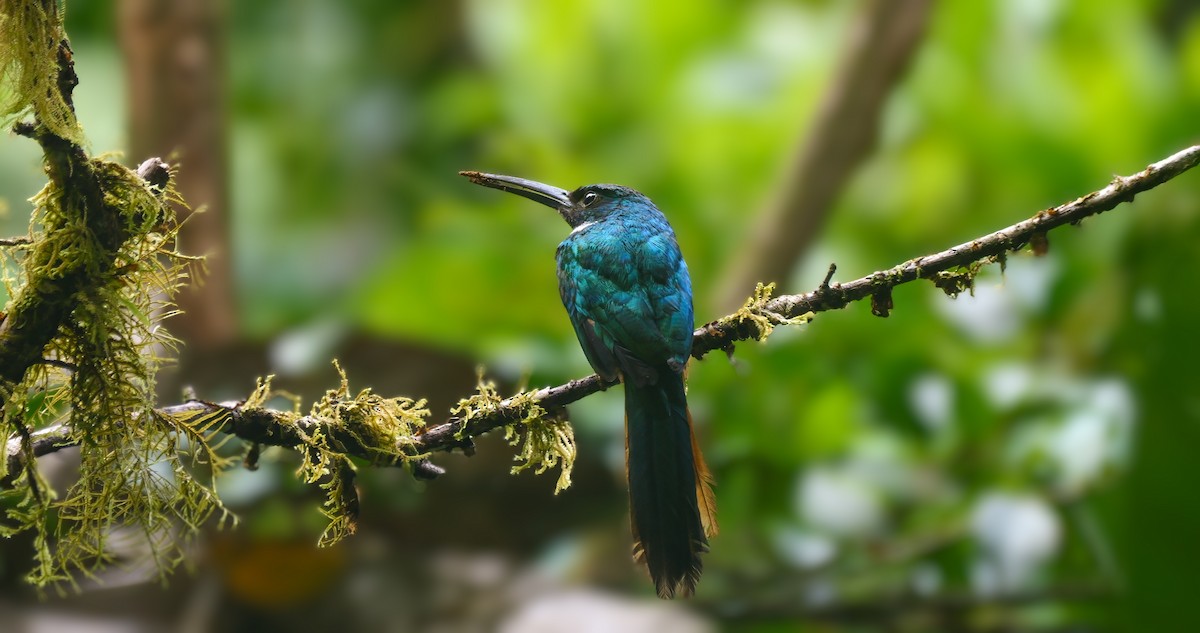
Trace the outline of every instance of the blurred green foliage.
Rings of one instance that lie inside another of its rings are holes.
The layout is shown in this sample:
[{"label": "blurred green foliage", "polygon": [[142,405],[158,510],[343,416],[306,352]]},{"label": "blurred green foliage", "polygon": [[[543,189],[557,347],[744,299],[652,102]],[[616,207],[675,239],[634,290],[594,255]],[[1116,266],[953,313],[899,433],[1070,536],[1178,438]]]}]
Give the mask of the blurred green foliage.
[{"label": "blurred green foliage", "polygon": [[[423,341],[467,353],[503,377],[550,385],[588,372],[555,292],[553,250],[567,229],[554,215],[517,198],[473,188],[455,174],[460,168],[512,173],[569,188],[591,182],[621,182],[650,194],[672,220],[693,274],[699,320],[719,318],[711,293],[759,208],[769,199],[827,84],[858,2],[641,3],[630,0],[407,2],[229,2],[232,97],[233,254],[246,332],[260,338],[313,320],[336,319],[384,336]],[[1200,411],[1194,390],[1200,178],[1190,173],[1116,211],[1051,235],[1047,257],[1011,257],[1006,273],[991,269],[977,280],[974,295],[951,300],[927,283],[897,289],[892,317],[877,320],[863,304],[776,333],[766,345],[742,344],[732,364],[715,355],[691,369],[690,398],[715,475],[723,531],[708,560],[701,599],[800,612],[839,603],[891,604],[946,595],[1100,592],[1099,602],[1056,601],[989,612],[984,620],[1021,629],[1196,630],[1199,616],[1186,599],[1200,581],[1200,507],[1190,501]],[[941,2],[910,74],[887,104],[881,145],[841,197],[815,247],[780,285],[783,293],[814,288],[832,260],[847,279],[975,237],[1102,186],[1196,141],[1200,107],[1200,13],[1187,2],[1119,0],[1022,2]],[[80,116],[96,150],[120,145],[119,65],[106,16],[73,6],[69,26],[80,62]],[[622,442],[618,395],[593,396],[573,409],[584,453],[617,456]],[[8,233],[23,230],[22,198],[36,190],[38,175],[26,144],[8,142],[0,156],[0,188],[9,206]]]}]

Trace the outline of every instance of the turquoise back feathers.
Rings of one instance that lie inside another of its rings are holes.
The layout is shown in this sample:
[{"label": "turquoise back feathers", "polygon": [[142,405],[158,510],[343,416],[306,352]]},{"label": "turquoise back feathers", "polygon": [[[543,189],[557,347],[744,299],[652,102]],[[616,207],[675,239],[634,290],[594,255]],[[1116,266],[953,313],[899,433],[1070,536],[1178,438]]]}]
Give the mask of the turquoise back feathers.
[{"label": "turquoise back feathers", "polygon": [[625,384],[627,469],[635,559],[646,564],[660,598],[692,594],[701,574],[701,554],[708,550],[707,539],[718,532],[710,476],[696,442],[686,399],[685,371],[691,350],[694,321],[691,280],[673,231],[663,213],[644,195],[627,187],[605,184],[589,185],[570,191],[521,178],[463,171],[473,182],[526,197],[556,209],[573,230],[556,251],[560,295],[585,356],[598,374],[609,380],[620,380]]}]

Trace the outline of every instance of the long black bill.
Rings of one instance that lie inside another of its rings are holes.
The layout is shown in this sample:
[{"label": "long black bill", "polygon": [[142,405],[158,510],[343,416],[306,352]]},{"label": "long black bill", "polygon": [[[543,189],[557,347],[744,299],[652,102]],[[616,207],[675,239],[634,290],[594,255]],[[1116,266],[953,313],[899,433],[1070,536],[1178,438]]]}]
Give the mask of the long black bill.
[{"label": "long black bill", "polygon": [[568,191],[542,183],[517,177],[484,173],[475,171],[460,171],[460,175],[466,176],[475,184],[512,193],[546,205],[557,210],[561,211],[571,206]]}]

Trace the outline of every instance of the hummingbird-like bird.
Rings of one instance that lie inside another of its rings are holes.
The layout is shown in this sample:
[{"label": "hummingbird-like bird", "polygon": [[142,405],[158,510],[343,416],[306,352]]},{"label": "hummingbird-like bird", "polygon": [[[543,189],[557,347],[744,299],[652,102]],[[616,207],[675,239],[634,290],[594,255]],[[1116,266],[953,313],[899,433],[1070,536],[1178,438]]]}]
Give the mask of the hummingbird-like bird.
[{"label": "hummingbird-like bird", "polygon": [[609,184],[586,185],[570,191],[522,178],[473,172],[460,172],[476,184],[513,193],[554,208],[571,227],[571,234],[557,247],[556,256],[560,295],[580,344],[592,368],[605,380],[625,383],[626,461],[635,560],[645,563],[661,598],[692,594],[703,569],[700,554],[708,550],[707,539],[717,533],[712,479],[695,439],[685,391],[685,369],[690,356],[694,324],[691,281],[673,231],[663,213],[644,194],[627,187]]}]

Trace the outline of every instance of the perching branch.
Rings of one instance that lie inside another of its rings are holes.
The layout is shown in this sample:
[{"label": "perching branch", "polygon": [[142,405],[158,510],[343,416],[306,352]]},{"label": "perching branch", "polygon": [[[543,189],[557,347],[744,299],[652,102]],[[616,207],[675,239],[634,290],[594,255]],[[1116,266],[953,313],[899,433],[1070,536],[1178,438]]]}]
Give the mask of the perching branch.
[{"label": "perching branch", "polygon": [[[871,297],[873,312],[884,317],[891,308],[891,288],[920,279],[929,279],[951,295],[968,288],[978,265],[998,261],[1027,244],[1043,244],[1048,231],[1114,208],[1200,164],[1200,146],[1193,146],[1151,165],[1133,176],[1116,178],[1107,187],[1060,206],[1041,211],[1029,219],[943,251],[920,257],[844,284],[831,283],[829,278],[809,293],[773,297],[763,291],[738,312],[699,327],[694,334],[692,355],[699,360],[715,349],[731,351],[737,341],[764,339],[772,326],[795,322],[809,314],[844,308],[851,303]],[[310,416],[300,417],[262,407],[248,407],[236,402],[214,403],[194,401],[157,410],[163,416],[211,415],[221,431],[255,444],[298,448],[317,433],[327,438],[335,449],[378,466],[412,465],[417,477],[432,478],[443,472],[422,457],[433,452],[460,449],[472,451],[472,438],[528,417],[533,406],[554,414],[571,403],[612,386],[595,374],[557,386],[544,388],[504,399],[469,416],[453,417],[441,424],[428,427],[400,440],[401,446],[375,446],[360,436]],[[71,445],[67,427],[59,425],[32,433],[33,456],[38,457]],[[25,458],[18,438],[7,442],[8,471],[17,473]]]},{"label": "perching branch", "polygon": [[[764,339],[773,325],[785,324],[810,314],[843,308],[853,302],[872,297],[876,315],[886,316],[891,307],[890,291],[896,286],[919,279],[930,279],[952,294],[969,287],[971,273],[954,271],[972,264],[1001,260],[1008,252],[1015,251],[1032,241],[1044,239],[1047,232],[1066,224],[1076,224],[1087,217],[1110,210],[1123,202],[1131,202],[1136,194],[1149,190],[1200,164],[1199,145],[1187,148],[1129,177],[1117,177],[1107,187],[1060,206],[1041,211],[1029,219],[938,253],[917,258],[844,284],[830,283],[828,278],[815,290],[800,295],[784,295],[748,304],[743,310],[699,327],[694,333],[692,355],[699,360],[715,349],[731,351],[734,342]],[[453,419],[428,429],[423,436],[422,447],[429,451],[453,448],[462,443],[454,440],[455,436],[472,437],[494,429],[522,416],[523,409],[510,398],[488,414],[465,421]],[[547,410],[557,409],[611,386],[595,374],[565,384],[533,391],[531,399]]]},{"label": "perching branch", "polygon": [[[952,296],[971,287],[973,272],[962,270],[969,265],[1003,261],[1004,257],[1028,244],[1044,249],[1047,232],[1067,224],[1077,224],[1085,218],[1110,210],[1124,202],[1132,202],[1135,195],[1151,189],[1200,164],[1200,144],[1182,150],[1129,177],[1116,177],[1108,186],[1070,202],[1041,211],[1024,221],[940,252],[913,259],[886,270],[876,272],[844,284],[823,284],[815,290],[804,294],[779,296],[764,302],[757,311],[768,318],[787,320],[807,314],[843,308],[850,303],[871,297],[878,316],[886,316],[891,303],[889,291],[896,286],[919,279],[929,279]],[[714,349],[723,349],[737,341],[757,338],[755,324],[746,320],[726,317],[697,329],[691,354],[698,359]]]}]

